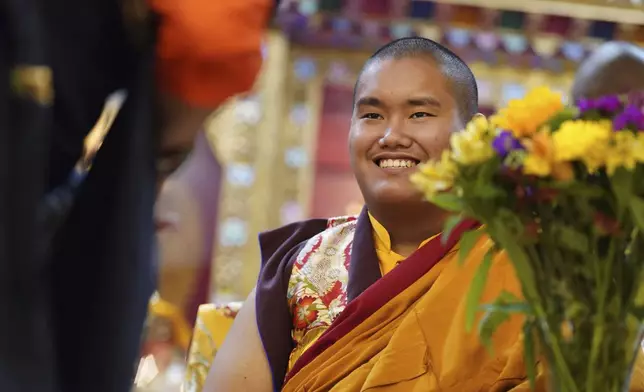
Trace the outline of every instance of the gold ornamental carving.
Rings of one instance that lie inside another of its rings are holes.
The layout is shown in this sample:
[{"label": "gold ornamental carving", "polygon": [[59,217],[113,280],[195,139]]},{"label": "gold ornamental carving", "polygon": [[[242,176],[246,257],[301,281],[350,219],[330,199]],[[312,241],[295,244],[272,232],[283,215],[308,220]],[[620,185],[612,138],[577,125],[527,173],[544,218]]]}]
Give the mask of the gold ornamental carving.
[{"label": "gold ornamental carving", "polygon": [[206,132],[216,155],[222,164],[225,173],[221,191],[217,229],[218,237],[215,241],[212,279],[212,303],[243,299],[253,287],[259,270],[260,256],[257,241],[257,233],[276,226],[271,192],[273,173],[272,166],[277,159],[283,109],[288,57],[288,42],[280,32],[270,32],[266,37],[267,56],[253,92],[243,97],[236,98],[216,113],[206,126]]}]

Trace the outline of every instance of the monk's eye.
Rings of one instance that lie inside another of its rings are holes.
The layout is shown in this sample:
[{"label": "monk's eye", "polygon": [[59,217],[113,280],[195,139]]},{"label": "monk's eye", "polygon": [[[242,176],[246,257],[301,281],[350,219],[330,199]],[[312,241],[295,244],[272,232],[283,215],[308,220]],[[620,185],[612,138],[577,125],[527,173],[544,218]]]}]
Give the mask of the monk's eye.
[{"label": "monk's eye", "polygon": [[415,119],[427,117],[435,117],[435,115],[425,112],[416,112],[411,115],[410,118]]},{"label": "monk's eye", "polygon": [[366,113],[362,115],[361,114],[360,119],[372,119],[374,120],[379,119],[383,119],[383,118],[380,114],[376,113]]}]

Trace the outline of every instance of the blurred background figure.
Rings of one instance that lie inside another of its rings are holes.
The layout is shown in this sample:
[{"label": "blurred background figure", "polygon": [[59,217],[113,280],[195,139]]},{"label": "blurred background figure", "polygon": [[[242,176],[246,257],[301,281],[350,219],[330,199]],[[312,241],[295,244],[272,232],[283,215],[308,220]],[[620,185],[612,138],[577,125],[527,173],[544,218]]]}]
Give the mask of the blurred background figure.
[{"label": "blurred background figure", "polygon": [[[131,388],[145,315],[156,283],[153,207],[159,185],[182,163],[191,150],[204,119],[230,96],[250,90],[262,63],[260,45],[275,2],[271,0],[215,3],[197,0],[177,2],[158,0],[103,0],[91,3],[75,0],[48,1],[32,0],[7,0],[0,9],[2,36],[0,43],[0,72],[5,76],[0,87],[0,185],[2,192],[0,206],[0,315],[0,389],[4,391],[125,391]],[[99,120],[114,124],[86,139],[101,113],[106,97],[118,89],[128,93],[117,116]],[[87,139],[95,150],[86,148]]]}]

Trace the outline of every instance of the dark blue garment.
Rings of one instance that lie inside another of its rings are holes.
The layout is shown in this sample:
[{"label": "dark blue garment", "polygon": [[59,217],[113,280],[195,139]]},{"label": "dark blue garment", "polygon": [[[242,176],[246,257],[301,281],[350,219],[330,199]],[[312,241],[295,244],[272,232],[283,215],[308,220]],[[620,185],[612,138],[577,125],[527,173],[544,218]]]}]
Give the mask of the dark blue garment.
[{"label": "dark blue garment", "polygon": [[[123,0],[2,0],[0,13],[0,96],[0,392],[128,392],[131,388],[148,301],[154,289],[152,250],[154,231],[152,215],[155,192],[154,73],[154,42],[131,42],[123,21]],[[100,115],[105,98],[118,89],[128,90],[128,98],[95,160],[91,172],[75,192],[78,177],[67,178],[82,152],[84,138]],[[45,106],[15,93],[9,84],[12,70],[19,65],[44,65],[53,68],[55,97],[54,106]],[[65,216],[51,232],[43,223],[43,206],[49,203]]]},{"label": "dark blue garment", "polygon": [[48,258],[50,249],[54,238],[56,234],[64,224],[67,217],[73,205],[77,193],[83,181],[87,175],[87,171],[80,170],[76,166],[70,174],[67,181],[55,188],[44,196],[42,203],[39,207],[38,218],[42,237],[40,241],[41,253],[41,257],[44,263]]}]

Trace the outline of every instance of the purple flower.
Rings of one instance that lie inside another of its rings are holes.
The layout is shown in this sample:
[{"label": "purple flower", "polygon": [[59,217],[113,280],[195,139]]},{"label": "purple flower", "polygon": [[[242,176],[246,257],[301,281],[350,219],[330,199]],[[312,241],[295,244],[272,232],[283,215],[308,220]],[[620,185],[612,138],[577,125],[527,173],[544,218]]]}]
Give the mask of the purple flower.
[{"label": "purple flower", "polygon": [[587,99],[583,98],[585,99],[581,99],[577,102],[577,106],[582,114],[583,113],[596,109],[596,105],[595,100],[589,99]]},{"label": "purple flower", "polygon": [[499,156],[503,158],[507,156],[511,151],[523,149],[523,147],[518,139],[513,136],[511,132],[503,130],[499,133],[492,142],[492,146]]},{"label": "purple flower", "polygon": [[603,111],[611,113],[616,112],[622,108],[622,103],[618,96],[614,95],[602,97],[597,99],[597,110]]},{"label": "purple flower", "polygon": [[616,116],[613,121],[613,129],[617,131],[627,129],[644,130],[644,113],[638,106],[632,105],[628,105],[623,112]]},{"label": "purple flower", "polygon": [[609,95],[611,96],[606,96],[595,99],[580,99],[577,103],[578,108],[582,114],[586,112],[596,110],[609,113],[613,113],[619,111],[622,107],[622,103],[618,96],[614,95]]}]

